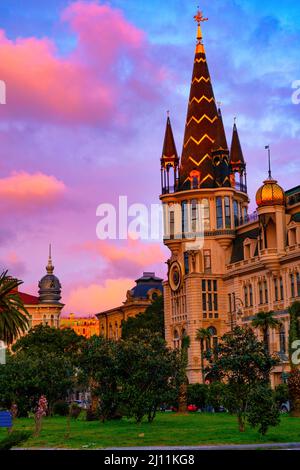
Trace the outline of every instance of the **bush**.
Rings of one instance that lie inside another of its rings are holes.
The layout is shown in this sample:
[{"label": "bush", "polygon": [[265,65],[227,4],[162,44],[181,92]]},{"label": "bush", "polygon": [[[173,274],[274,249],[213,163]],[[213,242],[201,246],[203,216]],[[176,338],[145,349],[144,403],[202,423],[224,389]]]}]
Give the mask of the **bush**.
[{"label": "bush", "polygon": [[225,395],[226,385],[220,382],[213,382],[209,385],[208,390],[208,396],[207,400],[208,404],[212,406],[214,408],[215,412],[218,412],[221,406],[223,406],[225,401]]},{"label": "bush", "polygon": [[289,394],[288,385],[286,384],[280,384],[275,388],[274,393],[274,398],[279,408],[283,403],[286,403],[289,399]]},{"label": "bush", "polygon": [[27,440],[28,440],[32,433],[28,431],[14,431],[1,441],[0,442],[0,450],[9,450],[13,447]]},{"label": "bush", "polygon": [[79,416],[81,412],[81,410],[80,406],[76,403],[72,403],[70,406],[70,416],[75,419],[77,419]]},{"label": "bush", "polygon": [[99,420],[99,414],[98,412],[94,412],[91,408],[88,408],[86,412],[86,421],[94,421]]},{"label": "bush", "polygon": [[201,408],[201,409],[205,407],[207,403],[208,393],[208,386],[204,384],[191,384],[189,385],[188,386],[187,395],[188,405],[192,404],[198,406],[196,407]]},{"label": "bush", "polygon": [[53,406],[53,413],[54,415],[63,416],[67,416],[69,413],[69,405],[64,400],[60,400],[56,402],[55,402]]}]

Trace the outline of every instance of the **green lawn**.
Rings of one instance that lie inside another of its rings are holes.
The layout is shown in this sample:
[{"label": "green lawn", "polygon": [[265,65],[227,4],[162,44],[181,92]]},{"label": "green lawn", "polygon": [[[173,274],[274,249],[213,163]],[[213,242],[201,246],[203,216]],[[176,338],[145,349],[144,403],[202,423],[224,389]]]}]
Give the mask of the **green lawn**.
[{"label": "green lawn", "polygon": [[[43,424],[43,429],[39,438],[32,438],[22,445],[26,447],[51,447],[88,449],[104,447],[149,446],[200,445],[229,444],[244,444],[269,442],[300,442],[300,418],[292,418],[288,416],[282,416],[281,423],[278,427],[270,429],[267,435],[263,439],[257,432],[248,426],[246,432],[242,434],[238,432],[236,418],[227,414],[202,414],[198,413],[186,415],[179,415],[171,413],[159,413],[153,424],[143,423],[138,425],[131,421],[125,420],[104,423],[98,422],[87,422],[82,418],[76,421],[72,419],[70,437],[66,437],[67,427],[67,419],[61,417],[45,418]],[[16,420],[15,430],[33,430],[34,426],[33,419],[23,418]],[[0,440],[7,435],[6,429],[0,429]]]}]

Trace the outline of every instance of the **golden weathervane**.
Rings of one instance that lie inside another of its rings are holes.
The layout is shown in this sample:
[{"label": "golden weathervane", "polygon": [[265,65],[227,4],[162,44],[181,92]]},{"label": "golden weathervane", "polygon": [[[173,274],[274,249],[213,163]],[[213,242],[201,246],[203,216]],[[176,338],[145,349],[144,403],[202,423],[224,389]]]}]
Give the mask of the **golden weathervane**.
[{"label": "golden weathervane", "polygon": [[198,44],[197,42],[196,52],[204,52],[202,42],[202,38],[201,23],[204,22],[208,21],[208,18],[205,18],[203,15],[202,10],[201,12],[198,6],[198,10],[197,13],[194,17],[194,18],[198,25],[197,32],[197,38]]}]

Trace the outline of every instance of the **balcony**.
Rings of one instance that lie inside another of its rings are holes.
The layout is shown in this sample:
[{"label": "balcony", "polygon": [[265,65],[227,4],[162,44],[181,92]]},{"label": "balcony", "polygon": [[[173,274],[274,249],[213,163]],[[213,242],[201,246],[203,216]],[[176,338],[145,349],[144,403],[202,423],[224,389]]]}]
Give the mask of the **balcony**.
[{"label": "balcony", "polygon": [[247,224],[258,221],[259,218],[258,215],[257,211],[256,211],[251,214],[247,214],[245,217],[237,218],[235,220],[235,225],[236,227],[240,227]]},{"label": "balcony", "polygon": [[235,182],[234,186],[234,190],[235,188],[236,190],[244,193],[247,194],[247,185],[239,182]]}]

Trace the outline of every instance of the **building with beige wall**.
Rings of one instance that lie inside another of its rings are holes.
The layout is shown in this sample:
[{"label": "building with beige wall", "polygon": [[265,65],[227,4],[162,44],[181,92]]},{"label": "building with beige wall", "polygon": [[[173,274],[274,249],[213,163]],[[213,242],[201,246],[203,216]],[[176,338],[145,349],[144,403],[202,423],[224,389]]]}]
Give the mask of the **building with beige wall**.
[{"label": "building with beige wall", "polygon": [[126,299],[121,306],[95,314],[99,322],[99,331],[101,335],[108,339],[113,339],[117,340],[121,337],[122,329],[122,321],[126,321],[130,317],[134,317],[140,313],[143,313],[146,309],[158,296],[162,295],[162,278],[156,277],[154,272],[144,272],[142,277],[136,280],[136,284],[132,289],[127,291]]},{"label": "building with beige wall", "polygon": [[76,334],[89,338],[95,335],[99,335],[99,322],[97,318],[93,315],[82,317],[78,316],[72,313],[67,316],[62,317],[60,320],[60,328],[63,329],[69,328],[74,330]]},{"label": "building with beige wall", "polygon": [[165,334],[170,347],[179,347],[183,335],[187,334],[191,340],[187,373],[190,383],[201,382],[202,378],[199,343],[196,339],[197,329],[209,328],[212,335],[212,342],[216,344],[221,336],[238,324],[249,324],[258,312],[274,310],[276,317],[283,321],[280,330],[271,330],[269,336],[269,350],[280,354],[281,362],[274,370],[272,376],[273,385],[280,383],[288,369],[288,308],[296,299],[300,300],[300,186],[286,191],[273,179],[270,167],[268,177],[256,193],[256,211],[249,216],[248,209],[250,201],[247,189],[246,165],[236,123],[234,123],[230,148],[227,143],[221,110],[216,104],[202,38],[201,24],[204,19],[199,11],[196,17],[198,23],[197,40],[182,154],[179,160],[169,116],[167,122],[161,160],[161,173],[162,193],[160,197],[164,210],[165,235],[164,243],[171,250],[168,262],[168,280],[164,282]]}]

